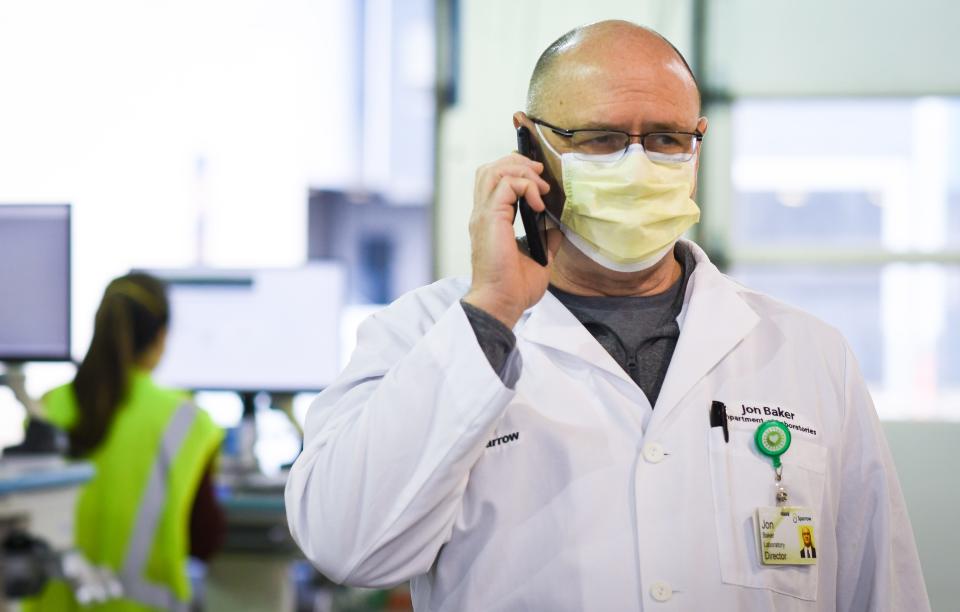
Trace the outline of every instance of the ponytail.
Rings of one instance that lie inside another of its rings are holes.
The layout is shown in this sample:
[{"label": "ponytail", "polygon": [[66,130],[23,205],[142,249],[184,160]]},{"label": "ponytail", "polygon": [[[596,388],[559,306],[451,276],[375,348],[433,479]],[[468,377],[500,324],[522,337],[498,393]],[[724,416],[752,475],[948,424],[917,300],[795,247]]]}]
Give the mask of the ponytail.
[{"label": "ponytail", "polygon": [[102,443],[108,432],[118,408],[126,398],[132,370],[136,361],[156,340],[169,321],[169,308],[164,285],[158,280],[146,274],[134,273],[116,279],[109,284],[96,314],[93,338],[88,351],[78,369],[73,386],[79,409],[77,420],[69,433],[71,455],[77,457],[89,455]]}]

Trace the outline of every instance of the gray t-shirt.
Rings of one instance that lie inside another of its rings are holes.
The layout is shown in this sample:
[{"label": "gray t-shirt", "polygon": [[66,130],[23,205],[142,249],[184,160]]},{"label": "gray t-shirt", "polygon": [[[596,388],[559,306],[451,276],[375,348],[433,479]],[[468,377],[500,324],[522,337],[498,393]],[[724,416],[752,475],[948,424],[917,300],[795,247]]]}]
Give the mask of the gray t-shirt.
[{"label": "gray t-shirt", "polygon": [[[651,406],[655,405],[680,333],[677,318],[681,312],[687,282],[697,263],[690,249],[678,241],[674,253],[682,268],[681,278],[664,293],[645,297],[598,297],[573,295],[551,286],[549,290],[588,330],[643,391],[650,402]],[[494,370],[502,375],[507,358],[515,345],[515,337],[510,329],[481,309],[462,303],[480,345]]]}]

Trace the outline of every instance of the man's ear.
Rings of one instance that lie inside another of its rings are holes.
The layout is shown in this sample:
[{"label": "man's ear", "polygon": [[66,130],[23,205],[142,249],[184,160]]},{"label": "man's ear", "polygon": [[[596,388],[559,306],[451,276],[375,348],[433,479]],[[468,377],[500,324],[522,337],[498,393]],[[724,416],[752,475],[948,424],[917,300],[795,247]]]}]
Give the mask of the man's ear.
[{"label": "man's ear", "polygon": [[[700,156],[702,152],[702,141],[701,145],[698,149],[695,161],[694,184],[691,190],[690,197],[694,199],[696,198],[698,184]],[[706,133],[708,125],[708,121],[706,117],[700,117],[697,124],[697,130],[702,134]]]},{"label": "man's ear", "polygon": [[530,129],[529,120],[523,111],[518,111],[513,114],[513,124],[515,129],[519,129],[522,125],[526,125]]},{"label": "man's ear", "polygon": [[530,159],[543,163],[543,157],[541,153],[539,141],[534,135],[535,127],[532,121],[526,115],[523,111],[516,111],[513,116],[513,123],[515,130],[525,126],[531,133],[530,140],[530,150],[529,155]]}]

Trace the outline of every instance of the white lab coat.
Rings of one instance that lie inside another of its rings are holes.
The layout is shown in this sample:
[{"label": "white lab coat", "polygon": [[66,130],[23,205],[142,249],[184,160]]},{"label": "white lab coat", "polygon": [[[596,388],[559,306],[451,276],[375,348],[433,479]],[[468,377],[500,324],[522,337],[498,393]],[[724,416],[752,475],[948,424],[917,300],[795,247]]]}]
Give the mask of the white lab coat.
[{"label": "white lab coat", "polygon": [[[506,368],[519,375],[513,390],[492,370],[459,303],[469,284],[464,280],[446,279],[408,294],[361,325],[356,352],[337,382],[316,399],[308,413],[304,450],[291,471],[285,497],[292,536],[317,568],[336,582],[375,588],[410,580],[416,610],[485,611],[772,610],[881,610],[920,612],[929,608],[912,532],[888,448],[858,366],[840,334],[813,317],[739,285],[722,275],[692,243],[698,263],[685,296],[679,341],[654,411],[642,391],[550,292],[516,324],[517,350]],[[782,474],[792,504],[812,507],[817,515],[813,542],[818,554],[816,566],[763,566],[759,563],[752,517],[757,506],[774,506],[773,465],[753,448],[754,422],[731,420],[729,444],[718,427],[709,427],[711,401],[724,401],[732,418],[767,408],[795,427]]]}]

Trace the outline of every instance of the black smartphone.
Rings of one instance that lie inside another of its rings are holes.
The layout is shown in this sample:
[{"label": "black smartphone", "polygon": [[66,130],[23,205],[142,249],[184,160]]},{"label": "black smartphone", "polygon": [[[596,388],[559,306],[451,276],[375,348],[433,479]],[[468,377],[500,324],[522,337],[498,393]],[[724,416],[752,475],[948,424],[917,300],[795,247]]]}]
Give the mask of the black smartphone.
[{"label": "black smartphone", "polygon": [[[546,233],[546,212],[536,212],[528,205],[524,197],[519,197],[516,206],[520,214],[526,237],[530,257],[543,266],[547,266]],[[531,151],[532,151],[530,131],[526,127],[522,126],[517,129],[517,146],[518,153],[532,159]]]}]

